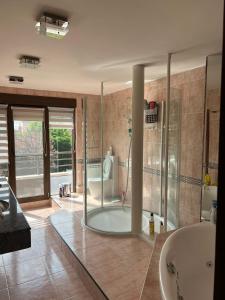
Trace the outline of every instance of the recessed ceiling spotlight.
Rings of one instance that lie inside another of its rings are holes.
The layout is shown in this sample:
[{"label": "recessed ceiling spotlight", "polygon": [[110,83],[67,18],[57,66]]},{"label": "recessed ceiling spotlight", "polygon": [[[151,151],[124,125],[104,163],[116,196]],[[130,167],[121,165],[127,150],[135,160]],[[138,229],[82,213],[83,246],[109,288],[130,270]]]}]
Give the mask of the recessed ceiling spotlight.
[{"label": "recessed ceiling spotlight", "polygon": [[23,55],[19,58],[19,62],[21,66],[27,68],[34,69],[38,67],[40,63],[40,58],[36,57]]},{"label": "recessed ceiling spotlight", "polygon": [[9,77],[8,75],[9,81],[10,83],[17,84],[22,84],[24,82],[24,78],[20,76],[14,76],[10,75]]},{"label": "recessed ceiling spotlight", "polygon": [[52,38],[61,39],[68,33],[69,29],[69,23],[67,19],[67,18],[54,15],[46,13],[44,13],[38,20],[36,23],[35,27],[38,33],[41,34],[45,35]]}]

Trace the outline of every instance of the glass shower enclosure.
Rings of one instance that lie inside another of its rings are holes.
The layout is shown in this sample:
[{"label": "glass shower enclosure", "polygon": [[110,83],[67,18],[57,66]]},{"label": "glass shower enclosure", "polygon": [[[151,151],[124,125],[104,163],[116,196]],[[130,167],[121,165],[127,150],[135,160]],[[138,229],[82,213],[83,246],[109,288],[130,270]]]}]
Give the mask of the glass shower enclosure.
[{"label": "glass shower enclosure", "polygon": [[[84,223],[88,227],[99,232],[111,234],[127,234],[132,233],[132,172],[136,171],[132,169],[132,88],[111,94],[107,92],[107,86],[101,83],[101,97],[83,97],[83,118],[84,180]],[[149,215],[154,212],[156,232],[160,230],[160,222],[163,222],[165,230],[173,230],[178,226],[179,184],[178,178],[179,174],[180,128],[180,112],[181,106],[179,90],[174,88],[168,89],[166,73],[162,80],[162,90],[160,96],[154,93],[150,83],[145,86],[145,97],[149,103],[154,94],[159,110],[158,121],[155,127],[148,127],[144,121],[143,150],[143,191],[142,232],[149,235]]]},{"label": "glass shower enclosure", "polygon": [[[143,158],[143,211],[144,217],[150,218],[151,213],[154,213],[155,227],[155,231],[159,233],[161,224],[166,225],[166,231],[173,230],[179,226],[179,186],[180,164],[180,141],[181,109],[181,103],[180,90],[173,88],[170,89],[170,101],[168,105],[167,99],[167,90],[164,86],[162,90],[155,88],[158,84],[166,85],[166,78],[163,78],[153,85],[149,84],[145,92],[145,98],[149,104],[150,99],[156,99],[158,111],[158,122],[150,124],[144,123]],[[149,235],[149,226],[143,220],[143,230],[145,234]],[[166,124],[166,113],[168,118],[168,124]],[[165,188],[166,180],[167,183]]]},{"label": "glass shower enclosure", "polygon": [[[131,233],[131,143],[132,139],[131,132],[131,94],[124,95],[122,99],[111,99],[111,94],[103,96],[99,98],[93,99],[83,98],[83,138],[84,160],[84,221],[87,226],[95,230],[107,233]],[[118,132],[118,130],[124,138],[121,142]],[[118,107],[123,103],[123,108]],[[103,92],[103,82],[101,86]]]}]

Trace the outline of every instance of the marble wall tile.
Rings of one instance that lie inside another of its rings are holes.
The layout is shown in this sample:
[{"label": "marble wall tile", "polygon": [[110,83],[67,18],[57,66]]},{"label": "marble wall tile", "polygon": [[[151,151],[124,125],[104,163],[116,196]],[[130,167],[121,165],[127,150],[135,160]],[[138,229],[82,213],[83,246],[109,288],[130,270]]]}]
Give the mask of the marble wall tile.
[{"label": "marble wall tile", "polygon": [[[203,128],[204,122],[204,103],[205,81],[205,68],[202,67],[171,76],[171,100],[176,100],[176,104],[170,106],[170,137],[169,141],[171,154],[179,155],[179,149],[177,145],[177,130],[176,126],[178,115],[180,110],[181,125],[180,130],[181,137],[180,154],[180,173],[183,175],[201,179],[202,175]],[[127,147],[128,143],[127,130],[127,119],[131,114],[131,97],[132,89],[127,89],[106,96],[104,100],[104,152],[110,145],[114,146],[115,154],[119,156],[120,161],[124,162],[127,158]],[[160,151],[161,147],[160,140],[161,136],[160,127],[159,123],[156,130],[144,129],[144,154],[143,152],[144,165],[150,168],[160,170]],[[143,208],[157,212],[159,211],[159,203],[160,191],[159,187],[160,181],[158,175],[143,172]],[[199,193],[192,193],[191,201],[185,201],[188,196],[188,189],[190,184],[185,183],[185,193],[181,187],[180,193],[182,196],[180,212],[181,223],[184,224],[199,220],[199,211],[201,196]],[[166,77],[146,84],[145,85],[145,99],[158,101],[159,103],[166,99]],[[120,194],[124,189],[126,171],[122,165],[119,169],[119,186]],[[169,172],[173,172],[172,165]]]},{"label": "marble wall tile", "polygon": [[[181,122],[180,171],[181,175],[188,176],[200,179],[202,175],[203,128],[204,108],[205,68],[202,67],[171,76],[171,99],[177,99],[181,110]],[[126,184],[127,168],[125,167],[128,155],[130,137],[128,135],[128,119],[132,114],[131,102],[132,96],[132,88],[105,95],[103,108],[104,112],[103,124],[104,136],[103,144],[104,154],[112,144],[114,154],[118,156],[119,160],[123,165],[119,166],[119,195],[125,190]],[[76,125],[77,159],[80,161],[83,157],[82,116],[82,94],[48,91],[44,91],[30,90],[18,88],[0,87],[0,92],[34,95],[51,96],[77,99],[76,120]],[[88,158],[97,158],[101,156],[100,133],[100,96],[88,95],[88,111],[87,115],[88,127]],[[144,129],[144,166],[160,170],[160,125],[159,123],[156,130]],[[159,176],[153,174],[149,175],[144,172],[143,195],[144,208],[157,211],[159,206]],[[195,206],[191,205],[191,201],[186,201],[187,194],[181,186],[180,191],[180,218],[182,224],[197,220],[200,200],[200,193],[192,193],[192,198],[196,197],[195,202]],[[155,100],[160,103],[166,99],[166,78],[162,78],[153,82],[149,82],[145,84],[145,98],[149,100]],[[77,164],[77,190],[82,193],[83,187],[83,165],[79,162]],[[176,151],[176,131],[170,131],[170,140],[169,140],[171,151]],[[212,91],[209,104],[219,106],[219,96],[218,91]],[[209,149],[213,160],[217,160],[216,151],[218,140],[216,136],[213,143],[216,147]],[[176,123],[177,113],[177,106],[171,107],[171,121]],[[129,178],[129,187],[127,196],[129,204],[131,201],[131,178]],[[215,132],[219,122],[215,120],[212,124],[211,132]],[[189,188],[189,184],[184,184],[187,190]]]}]

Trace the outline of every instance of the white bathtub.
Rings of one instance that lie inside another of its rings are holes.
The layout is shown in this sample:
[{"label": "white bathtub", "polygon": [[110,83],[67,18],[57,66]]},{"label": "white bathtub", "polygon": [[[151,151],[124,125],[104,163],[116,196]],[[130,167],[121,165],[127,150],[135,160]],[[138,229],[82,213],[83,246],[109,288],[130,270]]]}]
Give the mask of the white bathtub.
[{"label": "white bathtub", "polygon": [[163,300],[213,300],[214,268],[215,246],[215,225],[207,222],[200,223],[182,228],[174,232],[166,241],[161,252],[159,264],[160,286]]}]

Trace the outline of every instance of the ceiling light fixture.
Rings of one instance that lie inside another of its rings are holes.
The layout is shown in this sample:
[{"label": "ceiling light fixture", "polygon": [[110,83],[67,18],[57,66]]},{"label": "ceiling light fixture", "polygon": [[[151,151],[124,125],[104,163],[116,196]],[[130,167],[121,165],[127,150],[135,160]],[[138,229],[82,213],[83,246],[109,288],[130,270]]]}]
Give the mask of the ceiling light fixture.
[{"label": "ceiling light fixture", "polygon": [[69,23],[66,17],[61,17],[45,13],[37,20],[35,27],[38,33],[53,38],[57,39],[61,39],[68,33],[69,29]]},{"label": "ceiling light fixture", "polygon": [[19,62],[21,66],[27,68],[34,69],[38,67],[40,63],[40,58],[36,57],[23,55],[19,58]]}]

